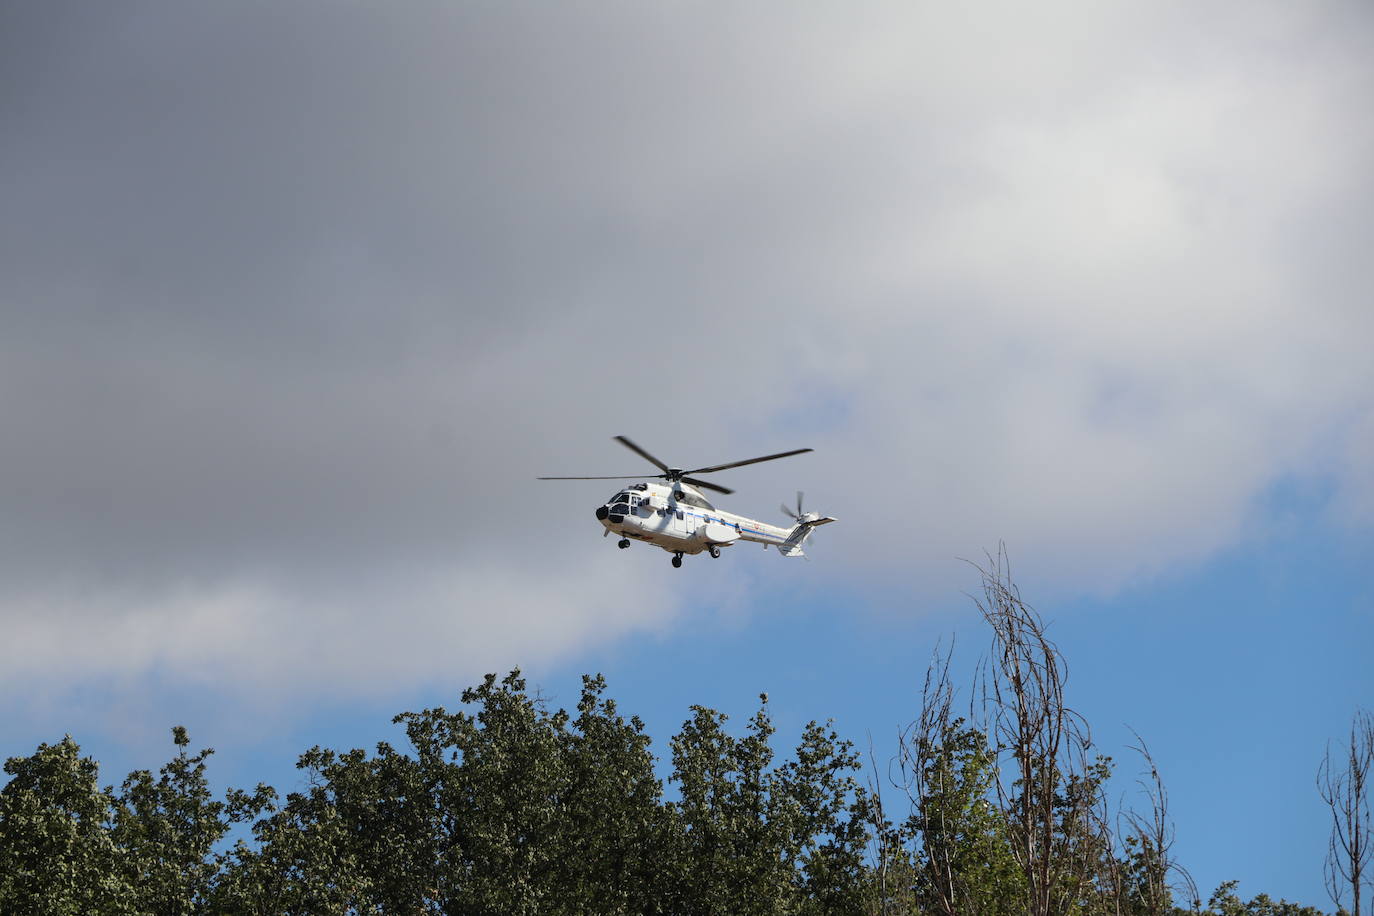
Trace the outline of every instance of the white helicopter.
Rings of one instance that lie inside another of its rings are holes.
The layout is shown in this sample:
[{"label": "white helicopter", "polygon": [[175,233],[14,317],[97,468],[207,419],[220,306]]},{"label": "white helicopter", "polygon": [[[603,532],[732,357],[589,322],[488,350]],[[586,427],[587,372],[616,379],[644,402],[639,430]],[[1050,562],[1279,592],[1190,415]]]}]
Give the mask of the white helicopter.
[{"label": "white helicopter", "polygon": [[[713,558],[719,558],[721,549],[742,540],[763,543],[765,550],[771,543],[785,557],[805,556],[801,547],[816,527],[837,520],[832,517],[802,511],[802,493],[798,491],[796,512],[783,505],[782,511],[795,521],[791,528],[779,527],[715,508],[702,494],[703,489],[729,495],[735,491],[691,476],[782,458],[813,451],[807,448],[690,470],[670,467],[626,437],[616,435],[615,440],[658,467],[663,473],[654,476],[667,483],[639,482],[622,489],[595,510],[596,517],[605,528],[604,537],[614,532],[621,536],[617,546],[628,549],[632,539],[647,542],[672,554],[672,565],[680,568],[684,554],[695,555],[705,551]],[[636,479],[637,475],[580,477],[539,477],[543,480],[613,480]]]}]

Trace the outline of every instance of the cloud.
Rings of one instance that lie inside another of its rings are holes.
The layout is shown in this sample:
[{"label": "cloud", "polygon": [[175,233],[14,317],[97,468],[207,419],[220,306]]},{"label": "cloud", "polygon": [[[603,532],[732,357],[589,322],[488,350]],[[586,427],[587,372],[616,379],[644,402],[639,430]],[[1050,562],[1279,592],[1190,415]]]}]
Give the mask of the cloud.
[{"label": "cloud", "polygon": [[923,11],[897,5],[841,14],[764,6],[707,16],[685,9],[253,6],[205,11],[149,2],[79,17],[45,9],[8,31],[0,185],[4,336],[0,343],[1,615],[16,634],[2,666],[8,677],[70,679],[164,667],[187,679],[246,669],[259,689],[377,689],[529,658],[559,658],[635,631],[668,627],[705,578],[717,598],[796,577],[770,556],[748,554],[682,571],[608,548],[590,516],[607,487],[534,483],[535,474],[636,473],[643,464],[607,440],[628,433],[666,459],[689,467],[808,444],[816,454],[730,473],[734,507],[763,516],[799,485],[813,507],[839,516],[806,576],[838,584],[947,593],[949,560],[1007,539],[1021,566],[1061,589],[1105,589],[1201,560],[1262,528],[1264,491],[1284,475],[1328,475],[1349,518],[1368,525],[1373,315],[1367,304],[1374,131],[1360,114],[1370,83],[1368,14],[1359,4],[1162,5]]},{"label": "cloud", "polygon": [[[302,588],[300,581],[264,582],[158,583],[152,587],[89,590],[49,587],[34,595],[7,595],[7,627],[13,635],[0,657],[5,670],[20,671],[41,665],[44,675],[68,685],[96,673],[131,680],[149,671],[193,687],[233,685],[246,693],[271,696],[303,687],[341,698],[371,696],[486,669],[540,663],[629,630],[657,630],[671,622],[676,610],[672,602],[640,603],[627,599],[654,586],[642,565],[630,568],[605,551],[580,568],[556,560],[543,576],[531,576],[528,565],[494,557],[406,571],[387,565]],[[609,593],[595,587],[601,582],[616,583]]]}]

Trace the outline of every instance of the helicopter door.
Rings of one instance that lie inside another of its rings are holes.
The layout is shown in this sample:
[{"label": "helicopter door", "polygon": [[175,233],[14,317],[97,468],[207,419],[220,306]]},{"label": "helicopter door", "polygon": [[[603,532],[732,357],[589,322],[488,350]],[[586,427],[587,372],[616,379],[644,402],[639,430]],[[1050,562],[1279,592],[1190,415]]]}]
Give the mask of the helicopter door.
[{"label": "helicopter door", "polygon": [[670,521],[668,530],[671,535],[678,538],[687,539],[694,533],[695,528],[694,524],[695,520],[688,514],[689,508],[679,503],[669,505]]}]

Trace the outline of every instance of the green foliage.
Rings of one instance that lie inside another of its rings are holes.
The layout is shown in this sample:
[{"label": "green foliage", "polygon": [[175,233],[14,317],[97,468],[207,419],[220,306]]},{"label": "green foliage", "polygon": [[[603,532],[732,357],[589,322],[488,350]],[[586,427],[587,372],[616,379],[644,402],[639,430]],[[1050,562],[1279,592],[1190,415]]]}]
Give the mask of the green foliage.
[{"label": "green foliage", "polygon": [[677,889],[671,909],[676,912],[779,913],[857,911],[865,891],[864,851],[867,843],[865,800],[852,775],[860,763],[850,744],[814,721],[806,727],[795,759],[775,768],[769,740],[773,732],[764,696],[759,710],[749,721],[745,737],[736,739],[724,730],[725,715],[698,706],[672,742],[673,778],[682,799],[668,809],[675,815],[677,849],[671,860]]},{"label": "green foliage", "polygon": [[772,725],[762,708],[739,740],[723,730],[724,715],[699,707],[671,745],[680,801],[667,802],[642,721],[621,716],[601,677],[585,677],[575,715],[546,709],[515,671],[500,681],[493,675],[462,695],[463,710],[431,709],[399,716],[414,753],[403,754],[382,743],[375,754],[311,749],[297,763],[309,776],[309,787],[256,821],[253,844],[240,843],[228,857],[214,898],[223,911],[259,913],[319,912],[493,914],[740,912],[793,913],[853,910],[866,876],[862,853],[867,838],[852,777],[858,761],[849,745],[814,723],[805,731],[795,759],[773,767]]},{"label": "green foliage", "polygon": [[997,914],[1012,914],[1022,910],[1025,897],[1024,880],[1009,847],[1008,828],[1003,812],[992,800],[998,758],[983,732],[956,719],[945,729],[937,742],[922,737],[921,758],[925,764],[923,784],[929,788],[904,826],[904,835],[920,843],[914,857],[917,864],[916,897],[923,909],[931,912]]},{"label": "green foliage", "polygon": [[[880,796],[857,785],[860,757],[828,725],[808,724],[792,756],[779,760],[766,698],[737,735],[720,712],[698,706],[669,743],[671,768],[666,792],[642,721],[622,716],[600,677],[585,677],[575,711],[553,710],[529,691],[518,671],[464,691],[460,710],[431,709],[399,716],[409,747],[379,743],[374,751],[312,748],[298,758],[306,786],[282,799],[267,785],[214,797],[205,778],[210,749],[192,753],[184,728],[172,730],[177,752],[158,772],[134,771],[116,788],[99,789],[97,765],[68,737],[4,764],[10,779],[0,792],[0,913],[9,914],[445,914],[829,914],[1014,914],[1024,912],[1026,892],[1007,814],[998,801],[999,751],[980,730],[951,719],[920,739],[920,795],[909,817],[895,825],[886,821]],[[1097,857],[1099,880],[1072,902],[1073,914],[1163,914],[1172,908],[1154,892],[1160,859],[1144,831],[1127,839],[1120,852],[1091,830],[1086,812],[1110,772],[1110,761],[1100,758],[1069,778],[1032,770],[1034,778],[1055,786],[1056,855]],[[1318,911],[1261,896],[1243,903],[1231,883],[1218,889],[1206,911],[1213,916],[1317,916]],[[251,824],[251,830],[230,843],[234,824]]]},{"label": "green foliage", "polygon": [[32,756],[9,758],[3,769],[11,778],[0,793],[0,912],[20,914],[51,914],[55,916],[135,913],[134,893],[107,821],[114,803],[109,791],[98,788],[98,765],[93,759],[80,757],[80,749],[68,736],[54,745],[41,744]]},{"label": "green foliage", "polygon": [[222,900],[248,912],[506,913],[647,912],[645,893],[655,887],[652,856],[666,827],[642,722],[621,718],[613,702],[602,698],[604,680],[586,677],[575,720],[562,710],[551,714],[526,693],[524,681],[514,672],[498,683],[493,675],[461,698],[477,712],[434,709],[398,716],[415,751],[412,757],[382,743],[373,757],[358,749],[342,754],[314,747],[297,764],[310,775],[310,790],[289,795],[284,805],[254,825],[256,847],[240,846],[226,877]]},{"label": "green foliage", "polygon": [[1207,909],[1202,912],[1211,916],[1324,916],[1321,910],[1308,906],[1303,906],[1282,900],[1275,902],[1266,894],[1261,893],[1247,902],[1243,902],[1235,892],[1237,881],[1229,881],[1224,883],[1212,894]]},{"label": "green foliage", "polygon": [[[406,798],[397,785],[386,786],[384,777],[391,754],[381,747],[376,761],[366,761],[364,752],[354,751],[342,755],[315,747],[301,756],[297,766],[310,772],[309,790],[289,795],[284,805],[274,809],[274,794],[263,799],[269,812],[252,825],[256,847],[240,841],[226,858],[224,873],[214,895],[218,910],[257,914],[284,913],[347,912],[351,906],[362,912],[375,912],[375,908],[356,905],[363,894],[394,875],[389,868],[380,880],[364,868],[370,851],[387,848],[395,826],[377,810]],[[404,875],[406,858],[382,859]]]},{"label": "green foliage", "polygon": [[172,730],[178,754],[160,770],[156,779],[145,769],[128,774],[119,791],[98,788],[98,767],[68,736],[55,745],[40,745],[32,757],[9,759],[4,770],[13,777],[0,793],[0,913],[156,914],[170,916],[206,912],[224,863],[216,848],[234,822],[249,820],[263,810],[270,790],[261,786],[257,797],[231,791],[224,802],[213,799],[204,773],[211,748],[190,755],[187,732],[180,725]]},{"label": "green foliage", "polygon": [[1132,916],[1152,916],[1172,913],[1174,909],[1173,895],[1166,882],[1168,865],[1163,854],[1149,836],[1134,833],[1124,837],[1122,850],[1115,864],[1115,882],[1113,887],[1121,904],[1122,913]]},{"label": "green foliage", "polygon": [[136,887],[141,909],[169,916],[185,916],[199,911],[212,889],[219,866],[213,851],[230,827],[230,803],[213,800],[205,775],[205,762],[214,752],[207,748],[194,755],[188,754],[189,739],[184,728],[177,726],[172,731],[178,754],[160,770],[156,781],[148,770],[133,771],[124,781],[120,793],[111,799],[113,812],[110,839],[120,851],[119,862],[130,886]]}]

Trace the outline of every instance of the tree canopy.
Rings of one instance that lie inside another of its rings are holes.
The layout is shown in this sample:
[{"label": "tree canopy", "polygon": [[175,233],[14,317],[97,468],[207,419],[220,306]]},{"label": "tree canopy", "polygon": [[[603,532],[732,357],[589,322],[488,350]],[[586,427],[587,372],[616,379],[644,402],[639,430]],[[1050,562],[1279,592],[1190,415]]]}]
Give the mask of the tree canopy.
[{"label": "tree canopy", "polygon": [[282,797],[268,785],[214,795],[206,775],[213,749],[193,750],[185,728],[172,729],[173,755],[156,773],[141,769],[102,789],[98,765],[68,736],[4,763],[9,780],[0,790],[0,913],[35,914],[596,914],[978,914],[982,916],[1146,916],[1198,912],[1221,916],[1314,916],[1320,911],[1259,895],[1245,902],[1225,883],[1204,904],[1172,851],[1173,830],[1161,773],[1140,741],[1144,811],[1111,804],[1106,788],[1117,764],[1093,745],[1090,731],[1065,700],[1062,658],[1034,613],[996,565],[985,575],[982,611],[995,636],[968,716],[954,715],[948,654],[936,653],[915,720],[905,729],[893,767],[864,760],[830,723],[810,722],[787,754],[780,753],[766,695],[738,728],[723,712],[695,705],[660,757],[640,718],[623,715],[601,676],[585,676],[574,709],[550,708],[516,670],[463,691],[457,710],[438,707],[397,715],[406,746],[378,743],[373,750],[311,747],[297,761],[305,787]]}]

